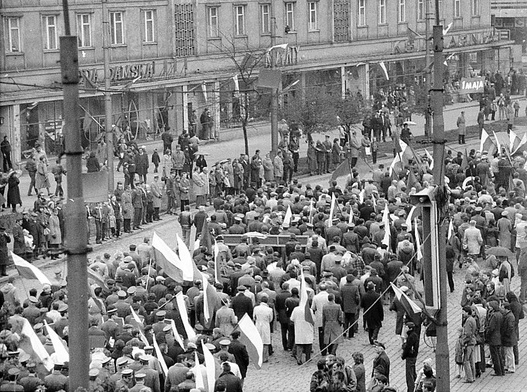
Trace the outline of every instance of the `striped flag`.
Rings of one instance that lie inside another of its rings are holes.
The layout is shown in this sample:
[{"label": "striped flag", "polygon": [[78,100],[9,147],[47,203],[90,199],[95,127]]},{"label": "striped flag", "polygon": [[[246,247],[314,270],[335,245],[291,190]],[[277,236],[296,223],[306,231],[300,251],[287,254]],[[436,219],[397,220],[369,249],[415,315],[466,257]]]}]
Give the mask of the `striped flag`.
[{"label": "striped flag", "polygon": [[407,226],[407,232],[411,232],[412,226],[413,216],[417,208],[414,204],[408,214],[407,218],[405,222]]},{"label": "striped flag", "polygon": [[203,354],[205,359],[205,365],[207,374],[207,378],[208,390],[210,392],[214,391],[214,388],[216,376],[216,364],[215,359],[210,351],[206,346],[204,340],[201,341]]},{"label": "striped flag", "polygon": [[426,154],[429,161],[429,168],[432,169],[433,169],[434,165],[434,160],[432,156],[426,148],[425,150],[425,154]]},{"label": "striped flag", "polygon": [[196,336],[195,332],[191,326],[189,322],[187,311],[182,292],[180,292],[176,294],[176,303],[184,326],[185,332],[187,339],[194,339]]},{"label": "striped flag", "polygon": [[300,301],[299,306],[304,309],[304,313],[305,321],[310,323],[310,324],[314,325],[313,315],[312,315],[308,299],[307,287],[306,286],[307,284],[305,280],[303,269],[301,269],[300,290]]},{"label": "striped flag", "polygon": [[196,267],[193,261],[191,254],[186,245],[179,235],[176,232],[176,238],[177,238],[179,258],[180,258],[182,264],[183,280],[188,281],[194,281],[195,275],[195,271]]},{"label": "striped flag", "polygon": [[330,227],[333,225],[333,221],[335,210],[335,206],[336,202],[335,198],[335,194],[333,191],[331,199],[331,204],[329,217],[327,221],[327,226]]},{"label": "striped flag", "polygon": [[520,144],[521,140],[517,135],[516,133],[511,130],[509,132],[509,151],[513,152],[514,151],[517,149]]},{"label": "striped flag", "polygon": [[216,291],[213,286],[209,284],[208,277],[206,274],[201,273],[202,280],[203,284],[203,289],[204,311],[204,319],[207,324],[213,319],[214,313],[218,307],[219,299]]},{"label": "striped flag", "polygon": [[195,351],[195,364],[192,370],[195,376],[195,380],[196,388],[200,390],[204,390],[205,386],[202,373],[198,355],[197,351]]},{"label": "striped flag", "polygon": [[452,237],[454,232],[453,224],[453,220],[451,219],[449,223],[447,237],[447,238],[449,241]]},{"label": "striped flag", "polygon": [[359,203],[362,204],[364,203],[365,191],[365,189],[362,189],[359,194]]},{"label": "striped flag", "polygon": [[212,242],[211,235],[207,219],[206,218],[203,224],[200,239],[200,246],[204,246],[206,247],[208,252],[212,253]]},{"label": "striped flag", "polygon": [[172,318],[171,321],[171,326],[174,336],[175,339],[183,350],[185,347],[180,335],[177,330],[175,322]]},{"label": "striped flag", "polygon": [[337,167],[333,172],[330,181],[333,181],[340,177],[350,175],[351,173],[349,160],[347,158],[338,166]]},{"label": "striped flag", "polygon": [[49,371],[53,370],[54,365],[53,361],[41,342],[39,338],[36,334],[28,320],[24,318],[23,321],[23,326],[21,332],[22,338],[19,343],[19,348],[20,348],[32,356],[40,362],[42,362],[46,369]]},{"label": "striped flag", "polygon": [[398,163],[402,163],[400,155],[400,153],[397,153],[393,160],[391,164],[390,163],[389,172],[390,176],[393,176],[393,174],[395,170],[395,168]]},{"label": "striped flag", "polygon": [[44,273],[38,268],[12,252],[11,253],[14,264],[19,274],[22,278],[29,279],[37,279],[42,285],[47,284],[51,285],[50,281]]},{"label": "striped flag", "polygon": [[291,223],[292,216],[292,212],[289,204],[288,207],[284,216],[282,224],[282,227],[289,227]]},{"label": "striped flag", "polygon": [[213,256],[214,266],[214,274],[215,282],[217,283],[221,283],[219,279],[221,275],[219,267],[219,264],[221,260],[219,260],[220,254],[219,248],[217,242],[215,242],[214,245],[214,252]]},{"label": "striped flag", "polygon": [[261,336],[258,331],[255,325],[246,312],[243,317],[239,320],[237,328],[241,333],[239,340],[245,345],[248,353],[251,360],[258,369],[260,369],[263,363],[263,342]]},{"label": "striped flag", "polygon": [[55,364],[64,364],[65,362],[69,362],[69,355],[68,351],[62,342],[62,340],[59,336],[48,324],[46,320],[44,320],[44,324],[46,328],[48,336],[51,340],[53,347],[55,353],[50,356]]},{"label": "striped flag", "polygon": [[527,144],[527,132],[525,132],[518,145],[512,153],[513,154],[517,153],[519,150],[524,148]]},{"label": "striped flag", "polygon": [[411,299],[398,287],[391,282],[390,283],[396,297],[400,302],[408,316],[409,316],[416,325],[421,325],[421,319],[420,315],[423,310]]},{"label": "striped flag", "polygon": [[417,260],[422,260],[423,258],[423,254],[422,254],[420,237],[418,228],[417,219],[416,217],[414,220],[415,232],[415,236],[417,252],[417,257],[416,255]]},{"label": "striped flag", "polygon": [[164,374],[166,376],[168,372],[168,368],[164,359],[164,357],[161,351],[155,336],[155,334],[152,338],[153,342],[154,350],[155,348],[156,355],[159,361]]},{"label": "striped flag", "polygon": [[386,80],[389,80],[389,77],[388,72],[386,66],[384,62],[380,62],[379,65],[383,71],[385,76]]},{"label": "striped flag", "polygon": [[497,135],[496,134],[493,129],[493,131],[492,132],[495,139],[495,143],[499,154],[500,152],[500,155],[502,151],[502,147]]},{"label": "striped flag", "polygon": [[382,241],[382,244],[384,244],[389,247],[390,247],[390,222],[388,205],[386,204],[384,209],[382,221],[385,225],[385,232],[384,237]]},{"label": "striped flag", "polygon": [[177,282],[183,282],[183,265],[177,254],[154,232],[152,239],[152,248],[154,252],[154,256],[157,266],[163,269],[166,274]]},{"label": "striped flag", "polygon": [[479,152],[488,151],[489,147],[494,144],[493,143],[489,136],[489,134],[484,130],[486,129],[482,129],[482,131],[480,143],[480,147]]},{"label": "striped flag", "polygon": [[107,286],[104,280],[104,278],[95,271],[89,267],[88,268],[88,279],[92,280],[94,282],[102,288],[107,288]]}]

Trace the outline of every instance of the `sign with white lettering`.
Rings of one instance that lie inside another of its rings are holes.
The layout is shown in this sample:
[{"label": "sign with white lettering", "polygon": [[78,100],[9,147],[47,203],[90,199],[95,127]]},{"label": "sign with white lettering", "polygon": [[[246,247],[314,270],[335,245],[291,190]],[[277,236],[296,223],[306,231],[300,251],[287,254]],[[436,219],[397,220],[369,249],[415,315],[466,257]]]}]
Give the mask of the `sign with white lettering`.
[{"label": "sign with white lettering", "polygon": [[477,77],[473,78],[462,78],[461,81],[460,91],[458,91],[462,94],[477,93],[483,93],[484,91],[484,77]]}]

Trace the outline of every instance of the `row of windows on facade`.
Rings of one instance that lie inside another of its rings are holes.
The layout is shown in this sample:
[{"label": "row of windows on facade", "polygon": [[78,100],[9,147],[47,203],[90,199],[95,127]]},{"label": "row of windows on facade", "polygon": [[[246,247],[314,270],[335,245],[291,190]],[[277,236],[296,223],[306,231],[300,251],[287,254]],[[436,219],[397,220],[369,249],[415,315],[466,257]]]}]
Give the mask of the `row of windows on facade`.
[{"label": "row of windows on facade", "polygon": [[[93,14],[77,14],[77,33],[80,48],[88,48],[93,47],[92,35],[93,25]],[[56,15],[43,16],[44,44],[44,50],[58,50],[58,36],[59,32]],[[112,45],[125,45],[125,12],[110,12],[110,41]],[[6,24],[7,28],[8,52],[21,52],[21,17],[6,17]],[[144,43],[156,43],[156,10],[143,10],[142,15],[142,38]],[[208,37],[213,38],[220,37],[220,25],[219,6],[209,6],[207,11]],[[234,35],[239,36],[246,35],[247,31],[246,20],[246,5],[234,5]],[[260,4],[260,33],[265,34],[271,34],[272,22],[271,4]],[[308,31],[315,31],[319,30],[318,21],[318,1],[309,1],[307,5],[307,13]],[[295,32],[295,16],[296,2],[285,2],[284,22],[287,27],[288,32]],[[366,26],[367,16],[366,0],[358,0],[357,19],[357,27]],[[387,0],[378,0],[378,24],[387,24]],[[399,23],[406,23],[406,0],[398,0],[397,17]],[[425,0],[417,0],[417,20],[424,20],[427,12]],[[461,17],[461,0],[453,0],[453,18]],[[480,0],[471,0],[471,15],[479,15],[480,9]],[[185,24],[182,29],[194,28]],[[441,10],[443,0],[439,0]]]}]

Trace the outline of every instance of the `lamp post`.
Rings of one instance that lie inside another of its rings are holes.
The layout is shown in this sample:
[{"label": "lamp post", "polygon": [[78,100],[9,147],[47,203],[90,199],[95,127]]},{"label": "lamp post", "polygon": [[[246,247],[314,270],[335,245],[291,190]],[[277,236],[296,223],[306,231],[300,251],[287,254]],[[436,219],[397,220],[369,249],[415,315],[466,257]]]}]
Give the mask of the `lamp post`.
[{"label": "lamp post", "polygon": [[110,71],[110,52],[109,48],[110,40],[109,41],[110,28],[108,19],[107,0],[102,0],[102,16],[103,30],[102,34],[103,42],[104,79],[105,93],[104,91],[105,113],[105,124],[106,138],[107,156],[108,178],[108,193],[112,193],[114,189],[114,163],[113,146],[112,101],[110,89],[111,88]]}]

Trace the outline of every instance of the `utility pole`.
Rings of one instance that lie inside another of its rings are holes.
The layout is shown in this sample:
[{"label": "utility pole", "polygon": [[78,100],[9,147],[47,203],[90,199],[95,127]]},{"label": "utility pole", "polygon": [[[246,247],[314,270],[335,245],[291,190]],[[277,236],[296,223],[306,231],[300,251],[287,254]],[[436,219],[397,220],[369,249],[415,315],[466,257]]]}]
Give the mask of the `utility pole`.
[{"label": "utility pole", "polygon": [[429,109],[431,105],[429,97],[428,99],[431,86],[431,78],[432,70],[431,72],[430,53],[430,31],[429,27],[430,5],[431,0],[425,0],[425,70],[426,68],[425,77],[425,90],[427,95],[426,99],[425,120],[425,135],[428,139],[431,135],[431,115]]},{"label": "utility pole", "polygon": [[104,94],[105,102],[105,127],[106,135],[107,157],[108,179],[108,193],[113,193],[114,189],[114,171],[113,138],[112,101],[110,89],[111,88],[110,71],[110,39],[109,41],[110,28],[108,19],[107,0],[102,0],[103,46],[104,72],[104,82],[105,90]]},{"label": "utility pole", "polygon": [[[278,91],[278,87],[276,88],[271,88],[271,155],[274,160],[274,157],[278,151],[278,97],[279,99]],[[276,43],[276,18],[272,17],[271,47],[274,47]],[[271,56],[271,68],[274,68],[274,60]]]},{"label": "utility pole", "polygon": [[60,54],[61,74],[64,98],[63,102],[65,123],[64,128],[66,164],[68,173],[67,190],[67,202],[64,207],[64,216],[66,237],[65,242],[68,270],[67,281],[69,304],[69,341],[74,343],[69,346],[70,369],[69,374],[69,391],[75,391],[80,387],[88,389],[90,354],[88,336],[88,305],[87,246],[87,236],[86,211],[83,197],[82,176],[82,157],[81,134],[79,126],[79,92],[78,85],[79,81],[78,48],[77,37],[71,35],[68,1],[63,0],[63,8],[65,28],[65,36],[60,36]]},{"label": "utility pole", "polygon": [[[446,203],[446,192],[442,193],[445,185],[444,160],[445,149],[444,145],[445,141],[443,110],[443,43],[443,27],[440,23],[439,10],[439,0],[435,0],[435,23],[433,28],[434,70],[434,81],[431,93],[431,105],[433,112],[433,154],[435,162],[433,170],[433,176],[436,187],[435,197],[438,208],[436,227],[438,235],[437,249],[439,265],[439,280],[440,308],[436,315],[437,323],[436,327],[437,335],[436,359],[437,375],[437,390],[443,392],[450,392],[450,376],[447,315],[447,310],[446,255],[446,237],[443,223],[445,216],[443,203]],[[443,194],[442,201],[437,195]]]}]

